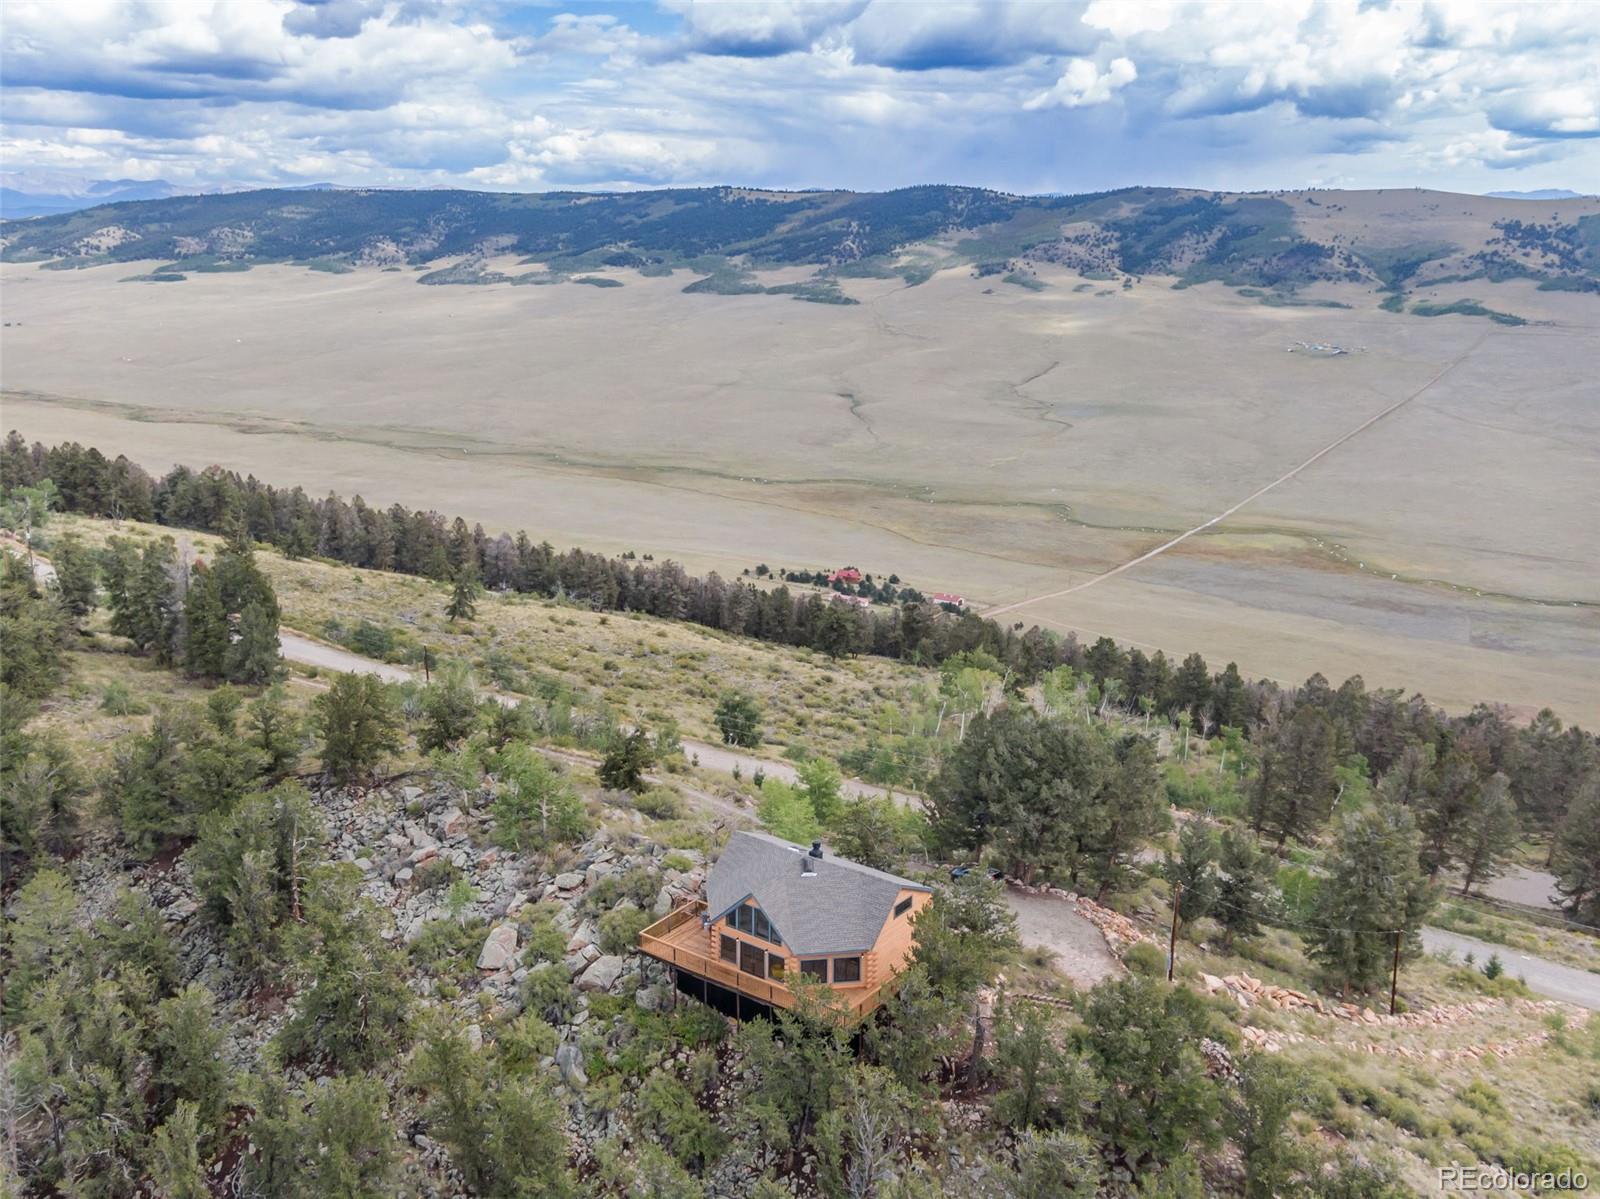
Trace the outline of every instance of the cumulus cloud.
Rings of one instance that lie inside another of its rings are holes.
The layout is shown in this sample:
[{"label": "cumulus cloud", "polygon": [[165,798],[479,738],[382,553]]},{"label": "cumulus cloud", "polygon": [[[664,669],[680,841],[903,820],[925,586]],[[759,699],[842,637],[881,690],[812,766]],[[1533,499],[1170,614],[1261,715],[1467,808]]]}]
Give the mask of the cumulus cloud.
[{"label": "cumulus cloud", "polygon": [[1361,0],[942,0],[917,4],[887,0],[662,1],[657,8],[595,0],[567,10],[489,0],[191,0],[116,4],[7,0],[0,50],[6,89],[0,140],[9,167],[215,185],[331,178],[341,182],[539,188],[711,183],[880,187],[942,179],[1022,190],[1081,191],[1141,182],[1270,188],[1329,178],[1470,188],[1488,172],[1523,171],[1531,186],[1564,185],[1600,173],[1600,4],[1590,1],[1410,0],[1379,5]]},{"label": "cumulus cloud", "polygon": [[1102,71],[1091,60],[1076,58],[1069,60],[1061,76],[1051,88],[1028,99],[1023,106],[1027,111],[1054,107],[1071,108],[1105,103],[1117,91],[1132,83],[1138,77],[1135,63],[1126,57],[1117,57]]}]

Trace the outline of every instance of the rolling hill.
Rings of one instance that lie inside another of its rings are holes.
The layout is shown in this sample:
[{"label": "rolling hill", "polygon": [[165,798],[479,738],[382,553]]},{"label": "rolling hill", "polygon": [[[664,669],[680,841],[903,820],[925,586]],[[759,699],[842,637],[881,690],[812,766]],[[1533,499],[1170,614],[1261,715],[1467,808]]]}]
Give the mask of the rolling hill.
[{"label": "rolling hill", "polygon": [[190,269],[239,269],[256,263],[299,262],[335,270],[353,266],[422,265],[458,258],[465,268],[427,282],[503,282],[511,276],[479,269],[482,259],[510,254],[560,272],[618,266],[658,275],[683,267],[722,280],[745,267],[815,265],[824,277],[901,275],[918,283],[940,266],[967,262],[998,273],[1019,257],[1119,275],[1175,275],[1183,283],[1211,281],[1288,290],[1321,281],[1362,283],[1382,289],[1449,280],[1531,278],[1564,291],[1600,289],[1600,201],[1584,198],[1531,202],[1420,191],[1223,193],[1171,188],[1137,188],[1090,195],[1027,197],[953,186],[923,186],[882,193],[760,191],[729,187],[612,194],[501,194],[465,191],[267,190],[110,204],[0,225],[3,258],[64,268],[139,260],[163,260]]}]

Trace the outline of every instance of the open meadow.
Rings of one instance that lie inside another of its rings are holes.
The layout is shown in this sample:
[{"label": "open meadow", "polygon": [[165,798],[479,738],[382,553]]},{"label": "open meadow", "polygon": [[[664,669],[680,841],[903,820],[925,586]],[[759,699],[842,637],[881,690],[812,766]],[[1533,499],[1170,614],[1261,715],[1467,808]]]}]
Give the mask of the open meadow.
[{"label": "open meadow", "polygon": [[[1587,724],[1600,717],[1600,622],[1593,532],[1600,507],[1600,418],[1593,395],[1600,299],[1528,283],[1443,283],[1416,294],[1435,304],[1470,297],[1533,322],[1512,328],[1475,316],[1422,317],[1379,310],[1365,288],[1319,283],[1314,298],[1350,307],[1270,306],[1216,283],[1176,289],[1154,276],[1122,286],[1037,262],[1029,288],[953,267],[912,288],[898,278],[844,280],[854,304],[798,303],[770,295],[682,295],[688,277],[604,271],[622,287],[417,286],[409,269],[327,274],[274,265],[156,285],[129,281],[128,263],[64,271],[5,264],[4,423],[32,439],[92,443],[151,468],[219,463],[279,484],[426,506],[564,545],[675,558],[693,570],[854,565],[926,589],[958,592],[983,608],[1020,604],[1005,619],[1238,663],[1244,672],[1296,683],[1314,671],[1421,691],[1450,707],[1501,700],[1526,715],[1546,705]],[[1158,557],[1082,590],[1068,591],[1217,516],[1278,479],[1250,504]],[[1389,408],[1394,410],[1288,478],[1287,474]]]}]

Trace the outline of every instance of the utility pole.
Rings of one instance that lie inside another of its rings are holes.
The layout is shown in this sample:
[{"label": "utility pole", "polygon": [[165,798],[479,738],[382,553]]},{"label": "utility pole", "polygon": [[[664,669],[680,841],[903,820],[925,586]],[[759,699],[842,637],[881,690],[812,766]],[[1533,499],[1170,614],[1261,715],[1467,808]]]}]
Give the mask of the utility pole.
[{"label": "utility pole", "polygon": [[1175,967],[1175,952],[1176,936],[1178,928],[1182,888],[1182,883],[1174,883],[1173,911],[1169,944],[1169,957],[1167,979],[1170,983],[1174,980]]},{"label": "utility pole", "polygon": [[1403,934],[1402,930],[1396,930],[1393,959],[1389,1014],[1393,1017],[1396,1013],[1396,1004],[1397,984]]}]

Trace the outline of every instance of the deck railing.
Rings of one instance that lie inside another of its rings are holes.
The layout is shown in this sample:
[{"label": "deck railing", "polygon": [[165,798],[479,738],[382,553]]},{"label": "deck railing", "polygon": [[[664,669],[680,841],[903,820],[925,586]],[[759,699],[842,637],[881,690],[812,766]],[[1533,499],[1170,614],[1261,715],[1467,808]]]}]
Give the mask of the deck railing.
[{"label": "deck railing", "polygon": [[[638,944],[641,951],[659,960],[774,1007],[791,1008],[797,1003],[794,993],[786,985],[745,972],[699,948],[685,943],[684,926],[693,922],[697,935],[706,904],[696,899],[679,907],[640,932]],[[869,987],[832,989],[832,999],[853,1016],[862,1016],[877,1007],[882,984]]]}]

